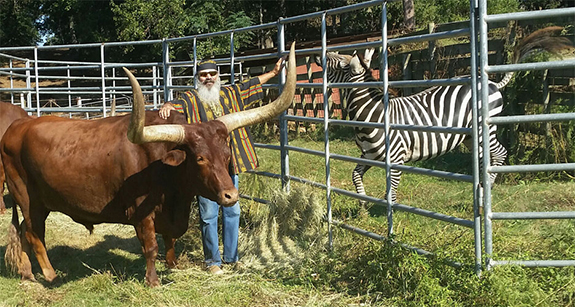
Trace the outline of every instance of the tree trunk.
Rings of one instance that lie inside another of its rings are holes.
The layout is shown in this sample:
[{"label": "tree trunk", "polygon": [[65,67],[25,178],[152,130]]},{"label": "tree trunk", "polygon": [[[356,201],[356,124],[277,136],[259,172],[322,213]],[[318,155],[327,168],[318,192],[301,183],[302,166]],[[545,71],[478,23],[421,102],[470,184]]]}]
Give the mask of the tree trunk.
[{"label": "tree trunk", "polygon": [[415,22],[414,5],[414,1],[412,0],[403,0],[404,23],[404,28],[407,30],[411,31],[415,29]]}]

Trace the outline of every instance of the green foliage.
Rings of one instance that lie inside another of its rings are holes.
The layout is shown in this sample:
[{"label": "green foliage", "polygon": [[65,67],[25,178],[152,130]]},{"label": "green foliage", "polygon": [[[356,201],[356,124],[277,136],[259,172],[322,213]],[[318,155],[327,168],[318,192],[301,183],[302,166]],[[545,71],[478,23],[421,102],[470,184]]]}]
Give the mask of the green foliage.
[{"label": "green foliage", "polygon": [[[273,277],[285,280],[291,285],[312,286],[319,289],[333,289],[337,292],[359,297],[366,304],[386,306],[566,306],[572,305],[575,286],[575,269],[535,269],[515,267],[498,267],[492,272],[484,272],[480,279],[473,272],[473,236],[471,231],[437,221],[395,211],[395,240],[432,251],[437,255],[432,258],[418,256],[400,246],[386,242],[376,242],[334,227],[334,250],[330,255],[318,254],[308,257],[302,265],[291,270],[273,271]],[[574,241],[573,221],[546,221],[494,222],[494,245],[497,259],[572,259],[574,250],[570,247]],[[405,173],[399,191],[402,203],[468,219],[472,217],[470,184]],[[572,181],[567,183],[527,184],[516,186],[495,184],[492,205],[495,211],[569,211],[575,198]],[[351,225],[381,234],[386,230],[385,213],[374,205],[364,214],[349,216],[346,212],[361,212],[355,200],[332,194],[333,217]],[[322,178],[312,171],[310,165],[323,165],[323,157],[301,156],[292,151],[290,155],[290,175],[322,182]],[[349,176],[355,164],[332,160],[331,169],[331,185],[353,191]],[[367,194],[382,197],[385,190],[384,172],[374,167],[364,178]],[[344,142],[335,141],[330,144],[330,152],[352,155],[355,146],[352,141]],[[289,143],[293,146],[321,150],[323,143],[299,138]],[[258,151],[262,164],[260,171],[270,171],[268,162],[278,158],[271,153]],[[460,270],[445,264],[451,258],[465,265]],[[292,189],[297,185],[292,181]]]},{"label": "green foliage", "polygon": [[[352,141],[355,139],[355,135],[354,128],[352,127],[336,125],[330,125],[329,128],[329,140],[335,140]],[[314,140],[323,142],[325,138],[324,124],[317,124],[316,129],[309,132],[310,137]]]},{"label": "green foliage", "polygon": [[40,15],[35,18],[42,17],[38,19],[38,29],[42,35],[48,37],[46,44],[64,44],[93,43],[109,41],[116,41],[116,36],[112,13],[107,1],[56,0],[42,0],[36,2],[38,6]]},{"label": "green foliage", "polygon": [[0,0],[0,46],[25,46],[34,45],[39,38],[39,35],[34,22],[38,15],[38,9],[34,0],[12,1],[14,0]]},{"label": "green foliage", "polygon": [[573,6],[573,2],[568,0],[522,0],[521,2],[521,6],[525,8],[527,10],[536,10],[551,9],[563,7],[568,7]]},{"label": "green foliage", "polygon": [[[575,121],[538,123],[526,123],[500,126],[501,139],[508,149],[509,154],[508,161],[512,165],[561,163],[573,163],[575,159]],[[555,101],[549,101],[547,105],[544,104],[543,88],[546,71],[528,71],[516,73],[514,78],[503,91],[504,99],[504,115],[520,115],[566,113],[575,112],[575,107],[560,99]],[[512,181],[540,179],[550,180],[555,179],[573,179],[573,172],[566,171],[562,172],[513,174],[506,174],[505,178]],[[538,53],[525,60],[529,62],[549,61],[553,58],[547,53]]]},{"label": "green foliage", "polygon": [[[242,11],[235,11],[226,9],[226,2],[205,1],[195,1],[191,3],[191,6],[186,9],[186,31],[187,35],[203,34],[246,27],[253,24],[251,18]],[[199,40],[197,46],[197,54],[199,59],[205,58],[212,55],[230,53],[230,42],[229,35],[223,36],[212,37],[205,39]],[[253,36],[252,32],[241,32],[234,35],[234,50],[236,51],[243,47],[250,42]],[[187,51],[192,52],[191,45],[187,45]],[[190,58],[193,58],[193,54],[190,54]]]},{"label": "green foliage", "polygon": [[[113,1],[110,2],[110,7],[117,30],[118,39],[121,41],[134,41],[158,39],[172,37],[178,37],[185,34],[185,19],[186,17],[184,8],[185,0],[169,1],[155,0],[151,1],[143,0],[127,0],[117,4]],[[135,57],[142,61],[157,59],[162,52],[162,48],[161,44],[156,44],[152,45],[147,45],[143,48],[139,48]],[[133,52],[137,48],[134,46],[124,46],[123,50],[125,54]],[[158,16],[166,16],[161,18]]]},{"label": "green foliage", "polygon": [[[118,36],[121,41],[140,40],[146,40],[173,37],[177,37],[184,34],[183,27],[183,21],[185,17],[184,6],[185,0],[168,1],[154,0],[150,1],[134,0],[128,0],[118,4],[111,2],[111,10],[114,14],[114,20],[118,30]],[[165,16],[162,19],[158,16]]]},{"label": "green foliage", "polygon": [[[189,36],[198,34],[211,33],[225,30],[250,26],[253,21],[243,12],[226,11],[224,2],[204,1],[197,1],[187,2],[183,0],[175,1],[167,1],[157,0],[153,1],[129,0],[119,4],[111,3],[112,10],[117,27],[119,39],[125,41],[134,41],[167,38]],[[229,53],[230,49],[229,36],[225,35],[198,40],[197,47],[197,54],[200,59],[215,54]],[[176,45],[172,51],[177,56],[183,55],[193,59],[193,54],[188,55],[192,50],[192,41]],[[234,46],[236,51],[252,39],[252,33],[241,32],[234,36]],[[148,47],[147,52],[150,57],[161,55],[161,45],[155,45],[151,48]],[[124,48],[126,53],[133,51],[135,47],[129,46]],[[158,16],[167,16],[159,19]]]},{"label": "green foliage", "polygon": [[[470,6],[469,1],[463,0],[447,0],[433,1],[415,0],[416,20],[418,27],[423,28],[427,27],[427,24],[432,22],[436,24],[458,21],[467,20],[469,19]],[[495,14],[519,11],[519,4],[518,0],[495,0],[489,1],[488,10],[488,14]]]},{"label": "green foliage", "polygon": [[337,237],[340,244],[326,257],[309,259],[306,264],[293,271],[280,271],[281,277],[288,280],[290,284],[312,285],[317,288],[333,288],[337,291],[353,296],[361,297],[364,304],[380,306],[410,307],[421,306],[480,306],[484,307],[497,306],[572,306],[575,286],[575,272],[572,268],[564,269],[532,269],[516,267],[498,267],[492,271],[484,272],[481,278],[477,277],[470,267],[456,268],[448,266],[441,260],[420,256],[398,245],[384,242],[344,239],[342,244],[341,236],[347,237],[338,232]]}]

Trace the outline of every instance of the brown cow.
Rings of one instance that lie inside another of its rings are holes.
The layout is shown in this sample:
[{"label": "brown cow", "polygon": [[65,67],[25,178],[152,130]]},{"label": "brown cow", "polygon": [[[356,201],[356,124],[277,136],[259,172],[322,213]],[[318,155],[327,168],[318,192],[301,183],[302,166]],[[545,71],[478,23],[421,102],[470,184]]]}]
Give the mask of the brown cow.
[{"label": "brown cow", "polygon": [[[7,103],[0,102],[0,140],[4,134],[13,121],[18,119],[23,118],[28,116],[27,112],[18,106]],[[2,163],[0,158],[0,214],[4,214],[6,209],[5,208],[5,204],[3,198],[5,177],[4,170]]]},{"label": "brown cow", "polygon": [[13,218],[5,260],[18,270],[24,280],[34,280],[29,259],[31,246],[47,281],[52,282],[57,276],[47,257],[44,239],[46,217],[52,211],[60,211],[91,230],[98,223],[117,223],[133,225],[141,243],[146,262],[146,283],[153,287],[159,285],[155,264],[158,248],[155,233],[161,234],[165,242],[167,266],[172,267],[176,264],[173,242],[187,230],[191,201],[197,194],[207,197],[225,206],[233,205],[239,198],[228,172],[231,153],[228,144],[228,135],[232,130],[273,118],[291,104],[295,92],[296,72],[294,44],[289,55],[288,77],[281,96],[272,103],[259,108],[226,115],[212,121],[199,124],[187,124],[184,115],[175,112],[168,120],[169,124],[159,118],[157,111],[144,112],[142,92],[135,78],[126,70],[130,78],[134,96],[134,110],[130,116],[112,117],[92,121],[49,117],[19,120],[11,126],[0,144],[0,152],[5,164],[8,187],[24,216],[22,233],[19,237],[17,210],[13,210]]}]

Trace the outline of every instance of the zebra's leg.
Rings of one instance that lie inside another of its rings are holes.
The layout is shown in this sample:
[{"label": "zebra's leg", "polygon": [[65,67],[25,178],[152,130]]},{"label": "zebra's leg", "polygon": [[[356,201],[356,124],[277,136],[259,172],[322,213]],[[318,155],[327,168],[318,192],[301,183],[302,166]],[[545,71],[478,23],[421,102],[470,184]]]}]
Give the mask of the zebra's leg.
[{"label": "zebra's leg", "polygon": [[[495,133],[490,134],[490,149],[491,165],[495,166],[499,166],[503,165],[507,156],[507,151],[503,145],[496,139]],[[497,175],[497,173],[489,173],[491,185],[494,183]]]},{"label": "zebra's leg", "polygon": [[[489,129],[490,131],[489,138],[490,150],[491,166],[498,166],[503,165],[505,160],[507,156],[507,151],[505,147],[497,140],[496,135],[496,126],[492,125]],[[481,172],[482,166],[483,153],[482,151],[483,147],[481,145],[482,141],[480,136],[479,157],[479,167]],[[483,187],[481,184],[479,188],[480,205],[483,206]],[[490,183],[493,185],[497,176],[497,173],[490,173],[489,176]],[[471,140],[469,139],[465,139],[464,144],[472,151]],[[481,136],[481,130],[479,135]]]},{"label": "zebra's leg", "polygon": [[[366,195],[365,190],[363,183],[363,175],[372,167],[368,165],[357,164],[352,173],[352,180],[355,186],[357,194]],[[362,200],[360,200],[360,205],[365,206],[366,202]]]},{"label": "zebra's leg", "polygon": [[391,175],[391,199],[392,203],[396,203],[397,201],[397,193],[399,184],[401,177],[402,172],[398,170],[392,168],[390,173]]}]

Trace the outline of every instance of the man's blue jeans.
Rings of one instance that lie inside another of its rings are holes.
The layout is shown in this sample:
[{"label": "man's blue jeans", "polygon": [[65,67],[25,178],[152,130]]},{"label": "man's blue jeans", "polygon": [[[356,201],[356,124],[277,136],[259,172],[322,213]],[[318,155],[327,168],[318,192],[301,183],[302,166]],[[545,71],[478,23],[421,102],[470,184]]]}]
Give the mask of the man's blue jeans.
[{"label": "man's blue jeans", "polygon": [[[219,249],[218,228],[218,215],[220,207],[217,203],[206,198],[198,196],[198,200],[200,212],[200,223],[206,268],[214,265],[221,266],[222,262]],[[221,207],[222,211],[222,230],[223,252],[223,261],[227,263],[238,262],[238,239],[239,231],[240,209],[239,202],[236,202],[232,207]],[[231,175],[234,184],[238,189],[238,174]]]}]

